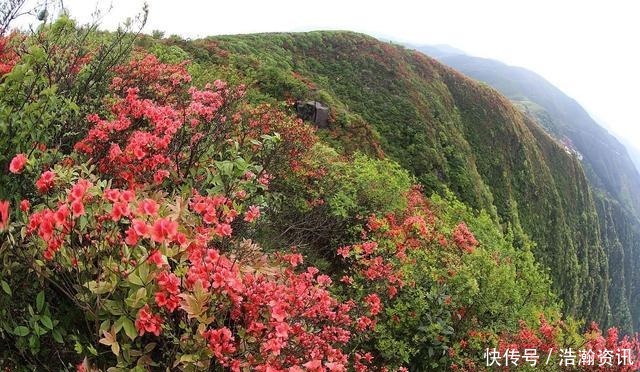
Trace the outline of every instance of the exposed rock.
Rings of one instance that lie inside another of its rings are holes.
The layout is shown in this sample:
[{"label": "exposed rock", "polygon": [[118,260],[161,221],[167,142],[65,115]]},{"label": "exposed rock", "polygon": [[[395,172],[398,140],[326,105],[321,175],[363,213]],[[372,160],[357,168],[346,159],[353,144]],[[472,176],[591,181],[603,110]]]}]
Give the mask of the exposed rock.
[{"label": "exposed rock", "polygon": [[296,108],[299,117],[305,120],[313,122],[317,127],[322,128],[327,128],[329,123],[328,124],[329,112],[329,107],[324,105],[317,101],[307,101],[303,102],[301,101],[297,103]]}]

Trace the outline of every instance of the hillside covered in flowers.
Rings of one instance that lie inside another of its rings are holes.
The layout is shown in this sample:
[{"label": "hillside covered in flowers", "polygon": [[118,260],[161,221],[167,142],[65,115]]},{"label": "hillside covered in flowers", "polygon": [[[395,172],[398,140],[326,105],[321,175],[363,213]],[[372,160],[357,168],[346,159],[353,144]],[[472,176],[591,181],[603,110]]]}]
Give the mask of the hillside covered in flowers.
[{"label": "hillside covered in flowers", "polygon": [[[592,233],[592,203],[581,167],[498,94],[423,56],[359,35],[348,33],[314,33],[289,36],[260,35],[190,41],[139,34],[145,15],[117,32],[101,32],[94,26],[80,26],[67,16],[43,24],[32,33],[6,31],[0,38],[0,346],[0,366],[7,370],[351,371],[440,370],[478,371],[505,365],[505,352],[523,369],[536,367],[518,356],[535,349],[548,370],[635,370],[639,366],[637,338],[607,326],[619,324],[607,312],[606,254]],[[296,102],[307,99],[321,100],[332,108],[328,129],[298,118]],[[488,135],[501,136],[505,147],[488,152]],[[405,89],[418,104],[411,106],[396,93]],[[391,75],[396,85],[383,92],[378,88]],[[346,47],[361,58],[343,62]],[[374,46],[365,53],[355,47],[364,40]],[[575,351],[575,366],[567,363],[567,349]],[[620,363],[622,350],[629,350],[632,359]],[[281,50],[295,51],[286,63]]]}]

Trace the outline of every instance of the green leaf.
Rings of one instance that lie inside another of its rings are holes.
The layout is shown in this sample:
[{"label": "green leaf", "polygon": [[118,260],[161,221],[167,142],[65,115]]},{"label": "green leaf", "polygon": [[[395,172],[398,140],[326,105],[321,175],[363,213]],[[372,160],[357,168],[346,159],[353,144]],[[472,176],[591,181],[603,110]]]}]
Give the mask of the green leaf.
[{"label": "green leaf", "polygon": [[34,323],[33,325],[32,332],[33,333],[38,336],[41,336],[47,333],[47,330],[39,325],[38,323]]},{"label": "green leaf", "polygon": [[141,264],[138,270],[139,277],[140,279],[143,283],[147,281],[148,280],[149,270],[149,265],[147,264]]},{"label": "green leaf", "polygon": [[112,290],[114,286],[113,283],[103,281],[99,282],[93,281],[91,281],[84,285],[93,293],[96,294],[103,294],[108,293]]},{"label": "green leaf", "polygon": [[0,284],[4,292],[8,294],[10,297],[12,294],[12,293],[11,289],[9,285],[6,281],[2,280],[1,279]]},{"label": "green leaf", "polygon": [[221,174],[227,176],[228,176],[232,175],[233,167],[233,163],[229,161],[226,160],[224,161],[217,162],[218,169],[219,169]]},{"label": "green leaf", "polygon": [[92,345],[88,345],[87,348],[87,349],[92,355],[97,356],[98,354],[97,350]]},{"label": "green leaf", "polygon": [[103,303],[105,308],[110,314],[115,315],[123,315],[124,313],[120,304],[120,303],[114,300],[105,300]]},{"label": "green leaf", "polygon": [[123,328],[123,322],[127,319],[126,316],[123,315],[115,321],[113,327],[115,335],[116,334]]},{"label": "green leaf", "polygon": [[124,330],[126,335],[132,340],[134,340],[137,336],[137,332],[135,328],[134,324],[129,318],[125,318],[122,323],[122,326]]},{"label": "green leaf", "polygon": [[50,329],[53,329],[53,323],[49,317],[45,315],[43,315],[40,319],[40,323],[42,323],[42,325]]},{"label": "green leaf", "polygon": [[155,346],[156,348],[156,343],[152,343],[154,342],[147,344],[144,348],[143,352],[146,354],[147,354],[154,350]]},{"label": "green leaf", "polygon": [[27,327],[23,326],[16,326],[13,332],[15,335],[23,337],[28,335],[30,331],[29,330]]},{"label": "green leaf", "polygon": [[31,335],[29,338],[29,345],[32,350],[34,350],[38,348],[39,344],[39,338],[35,335]]},{"label": "green leaf", "polygon": [[84,216],[81,216],[79,220],[79,226],[80,230],[84,231],[88,223],[88,219]]},{"label": "green leaf", "polygon": [[142,280],[137,274],[133,273],[128,276],[127,281],[135,285],[140,286],[144,286],[145,284]]},{"label": "green leaf", "polygon": [[44,299],[45,301],[44,292],[42,291],[40,291],[37,296],[36,299],[36,308],[38,313],[42,312],[44,305]]},{"label": "green leaf", "polygon": [[107,330],[110,328],[111,324],[110,320],[108,319],[102,322],[99,328],[100,331]]},{"label": "green leaf", "polygon": [[52,332],[52,335],[55,341],[62,344],[64,341],[60,332],[58,329],[54,329]]}]

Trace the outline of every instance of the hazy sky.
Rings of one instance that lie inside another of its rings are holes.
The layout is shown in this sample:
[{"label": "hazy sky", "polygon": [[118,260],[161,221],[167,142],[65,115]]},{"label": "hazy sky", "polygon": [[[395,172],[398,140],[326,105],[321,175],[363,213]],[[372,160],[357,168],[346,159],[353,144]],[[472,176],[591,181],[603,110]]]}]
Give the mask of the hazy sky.
[{"label": "hazy sky", "polygon": [[[380,37],[417,44],[448,44],[473,55],[497,59],[507,63],[528,68],[540,74],[578,101],[599,121],[640,148],[640,120],[637,113],[640,106],[640,38],[640,2],[628,1],[504,0],[377,1],[324,0],[320,1],[176,0],[149,0],[150,14],[146,31],[159,30],[192,38],[210,35],[276,31],[298,31],[324,29],[353,30]],[[136,13],[142,6],[142,0],[98,1],[102,9],[112,4],[114,8],[104,21],[105,26],[112,27],[119,21]],[[64,4],[78,20],[86,20],[96,5],[96,0],[65,0]]]}]

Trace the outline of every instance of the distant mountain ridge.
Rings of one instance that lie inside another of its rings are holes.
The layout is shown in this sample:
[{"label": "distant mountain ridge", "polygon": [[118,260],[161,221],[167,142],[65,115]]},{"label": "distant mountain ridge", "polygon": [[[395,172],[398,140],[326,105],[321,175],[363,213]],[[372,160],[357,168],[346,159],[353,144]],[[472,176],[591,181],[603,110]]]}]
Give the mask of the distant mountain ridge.
[{"label": "distant mountain ridge", "polygon": [[[439,61],[456,69],[469,76],[493,87],[509,98],[522,112],[534,118],[546,131],[563,145],[567,151],[580,159],[593,188],[600,226],[600,235],[609,259],[609,271],[612,276],[609,291],[609,299],[614,317],[627,319],[629,324],[638,322],[638,300],[631,295],[638,287],[632,262],[637,256],[640,233],[640,176],[637,165],[628,154],[627,147],[602,127],[574,100],[536,73],[520,67],[510,66],[498,61],[461,54],[451,55],[445,51],[437,53]],[[433,51],[434,47],[422,47],[418,50],[428,54]]]},{"label": "distant mountain ridge", "polygon": [[469,76],[488,84],[496,89],[516,103],[526,112],[537,118],[550,134],[560,140],[569,139],[578,151],[584,155],[584,165],[591,180],[597,187],[631,207],[636,216],[640,216],[640,176],[624,145],[594,120],[589,115],[575,100],[569,97],[538,74],[520,67],[509,66],[499,61],[459,54],[457,55],[447,55],[437,59]]},{"label": "distant mountain ridge", "polygon": [[467,55],[467,53],[462,50],[446,44],[426,45],[416,45],[408,43],[404,45],[412,49],[418,50],[434,58],[438,59],[460,55]]}]

